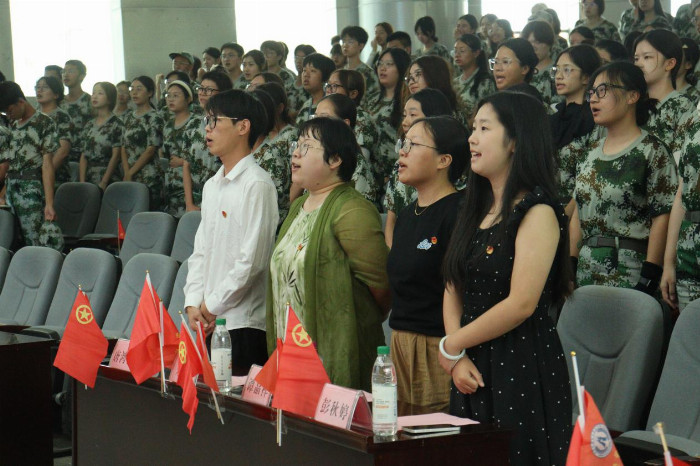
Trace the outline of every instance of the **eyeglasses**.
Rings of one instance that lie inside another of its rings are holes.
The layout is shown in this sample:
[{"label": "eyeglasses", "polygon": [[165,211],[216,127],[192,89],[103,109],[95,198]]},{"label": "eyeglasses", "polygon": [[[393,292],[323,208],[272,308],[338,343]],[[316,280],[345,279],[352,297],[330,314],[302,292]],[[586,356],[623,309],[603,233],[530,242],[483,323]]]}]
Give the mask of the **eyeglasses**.
[{"label": "eyeglasses", "polygon": [[422,70],[418,69],[414,74],[410,74],[404,78],[406,83],[409,84],[412,82],[416,82],[416,83],[422,78],[423,74]]},{"label": "eyeglasses", "polygon": [[341,84],[335,83],[328,83],[324,84],[324,92],[329,93],[336,93],[338,89],[339,88],[343,88],[345,87]]},{"label": "eyeglasses", "polygon": [[220,119],[224,119],[231,120],[233,124],[234,123],[240,120],[240,118],[235,118],[223,116],[215,115],[210,116],[208,115],[204,117],[205,126],[208,126],[211,130],[215,129],[218,120]]},{"label": "eyeglasses", "polygon": [[623,86],[613,84],[609,83],[601,83],[601,84],[593,88],[586,91],[585,96],[586,101],[590,102],[594,93],[599,100],[605,97],[607,93],[609,88],[613,88],[625,90],[630,90]]},{"label": "eyeglasses", "polygon": [[494,70],[496,66],[505,67],[507,67],[517,60],[515,59],[508,58],[500,59],[491,58],[490,60],[489,58],[489,67],[492,72]]},{"label": "eyeglasses", "polygon": [[395,66],[395,62],[393,61],[379,61],[377,64],[377,68],[386,67],[388,68],[389,67]]},{"label": "eyeglasses", "polygon": [[571,73],[576,70],[580,71],[580,69],[575,67],[567,66],[559,67],[555,66],[551,68],[549,72],[552,79],[555,79],[558,73],[560,72],[564,75],[563,76],[567,78],[570,77]]},{"label": "eyeglasses", "polygon": [[306,142],[301,143],[294,141],[290,144],[290,148],[291,154],[298,151],[300,156],[305,157],[307,154],[309,149],[313,149],[324,150],[320,147],[315,147]]},{"label": "eyeglasses", "polygon": [[216,92],[219,92],[219,90],[215,88],[209,87],[204,87],[200,84],[196,84],[194,87],[195,92],[207,96],[212,95]]},{"label": "eyeglasses", "polygon": [[435,147],[429,146],[424,144],[416,143],[407,138],[397,140],[396,148],[402,150],[406,154],[408,154],[413,146],[420,146],[437,150],[439,149]]}]

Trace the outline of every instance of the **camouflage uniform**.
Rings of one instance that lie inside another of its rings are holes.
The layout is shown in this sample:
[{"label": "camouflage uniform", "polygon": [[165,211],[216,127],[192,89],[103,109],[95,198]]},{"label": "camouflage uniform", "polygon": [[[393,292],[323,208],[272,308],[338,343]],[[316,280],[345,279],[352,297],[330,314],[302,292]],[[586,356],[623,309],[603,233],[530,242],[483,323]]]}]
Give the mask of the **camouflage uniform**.
[{"label": "camouflage uniform", "polygon": [[646,28],[659,29],[665,29],[671,31],[673,28],[671,24],[671,20],[667,17],[663,16],[657,16],[654,20],[650,21],[646,21],[638,22],[632,24],[631,31],[635,31],[645,32]]},{"label": "camouflage uniform", "polygon": [[627,35],[632,29],[632,27],[635,21],[634,14],[634,8],[630,8],[622,12],[619,22],[618,29],[620,36],[623,41]]},{"label": "camouflage uniform", "polygon": [[392,126],[390,120],[393,107],[393,99],[389,99],[383,98],[375,103],[369,110],[375,122],[375,125],[378,130],[379,137],[376,149],[373,153],[373,157],[372,164],[375,177],[380,186],[384,186],[385,180],[390,177],[392,168],[398,157],[396,150],[397,134],[397,128]]},{"label": "camouflage uniform", "polygon": [[553,80],[551,78],[550,71],[554,64],[553,63],[545,69],[537,71],[533,76],[530,84],[537,89],[541,96],[544,104],[548,113],[553,113],[552,105],[557,103],[562,99],[557,94],[555,89]]},{"label": "camouflage uniform", "polygon": [[[620,153],[613,155],[603,155],[604,138],[594,144],[586,159],[578,163],[574,196],[578,206],[584,244],[580,251],[577,274],[577,282],[579,286],[592,284],[630,288],[636,285],[640,277],[641,266],[646,256],[646,251],[652,218],[669,213],[678,187],[678,179],[674,162],[662,143],[643,129],[640,137]],[[592,247],[587,244],[588,240],[597,236],[608,238],[630,239],[642,241],[644,252],[612,247]]]},{"label": "camouflage uniform", "polygon": [[697,119],[696,115],[697,111],[691,100],[686,96],[674,90],[658,103],[656,107],[656,112],[652,112],[648,121],[644,127],[646,130],[664,143],[669,153],[678,161],[686,133],[690,127]]},{"label": "camouflage uniform", "polygon": [[44,225],[44,215],[45,199],[42,176],[43,155],[55,152],[59,147],[59,139],[54,121],[46,115],[38,111],[27,121],[20,126],[15,121],[12,126],[12,134],[8,148],[2,157],[9,162],[9,170],[7,176],[7,201],[12,208],[19,222],[20,228],[26,245],[43,246],[51,247],[60,251],[63,246],[63,239],[59,229],[55,229],[54,233],[49,235]]},{"label": "camouflage uniform", "polygon": [[[91,120],[84,129],[81,137],[80,146],[81,151],[87,162],[86,181],[92,183],[99,185],[101,182],[110,161],[112,157],[114,148],[121,148],[124,126],[123,122],[116,115],[110,115],[108,119],[99,126],[95,119]],[[109,181],[109,183],[121,180],[118,168],[115,168]]]},{"label": "camouflage uniform", "polygon": [[298,131],[293,125],[286,125],[278,134],[274,139],[270,140],[268,136],[258,148],[252,153],[259,166],[269,173],[276,187],[280,225],[286,217],[289,210],[290,202],[291,174],[291,143],[298,139]]},{"label": "camouflage uniform", "polygon": [[303,123],[307,121],[312,118],[315,114],[316,109],[317,105],[314,105],[311,97],[309,97],[304,103],[298,112],[296,118],[295,123],[298,128]]},{"label": "camouflage uniform", "polygon": [[[60,102],[59,107],[66,111],[70,117],[75,128],[81,129],[94,117],[91,102],[91,98],[90,94],[84,92],[75,102],[68,102],[64,99]],[[79,146],[76,144],[71,147],[71,150],[67,160],[75,161],[79,161],[80,153]],[[57,181],[59,174],[57,170]]]},{"label": "camouflage uniform", "polygon": [[67,141],[70,146],[69,153],[60,166],[55,171],[55,188],[65,182],[71,181],[71,175],[69,163],[71,156],[70,154],[76,152],[80,153],[80,148],[77,147],[79,142],[77,136],[79,129],[74,123],[66,111],[59,107],[47,115],[55,122],[59,139]]},{"label": "camouflage uniform", "polygon": [[310,98],[310,96],[302,86],[297,86],[294,84],[293,90],[287,94],[288,100],[289,109],[293,111],[298,111],[302,106],[304,102]]},{"label": "camouflage uniform", "polygon": [[574,139],[568,144],[559,149],[556,153],[557,161],[557,167],[559,178],[559,194],[560,198],[564,204],[571,200],[574,194],[576,183],[576,175],[577,165],[585,160],[594,145],[601,139],[605,137],[606,133],[605,127],[595,126],[591,133]]},{"label": "camouflage uniform", "polygon": [[496,92],[495,82],[490,74],[482,79],[477,88],[473,90],[475,78],[477,71],[464,81],[462,74],[453,79],[453,85],[463,105],[463,113],[467,120],[472,117],[478,103],[482,99]]},{"label": "camouflage uniform", "polygon": [[690,84],[688,84],[684,89],[680,89],[679,92],[689,98],[694,106],[697,107],[698,103],[700,103],[700,90],[696,87]]},{"label": "camouflage uniform", "polygon": [[[176,127],[173,117],[164,125],[162,151],[164,158],[169,160],[172,155],[183,159],[189,163],[192,168],[192,172],[201,171],[196,165],[203,163],[193,158],[193,147],[196,143],[191,139],[199,130],[201,121],[191,114],[186,121]],[[177,217],[181,217],[185,212],[185,203],[183,179],[183,167],[169,167],[165,170],[165,175],[163,211]],[[193,197],[196,204],[201,202],[201,189],[199,193],[199,198],[195,197],[194,180],[195,176],[193,174]]]},{"label": "camouflage uniform", "polygon": [[697,31],[695,24],[692,21],[691,3],[679,7],[675,18],[673,22],[673,29],[679,37],[687,37],[692,39],[696,42],[700,42],[700,35]]},{"label": "camouflage uniform", "polygon": [[[602,22],[596,26],[591,29],[594,35],[596,40],[606,39],[615,41],[622,42],[618,29],[613,23],[602,17]],[[586,19],[580,19],[575,23],[575,27],[586,26]]]},{"label": "camouflage uniform", "polygon": [[443,45],[439,43],[434,43],[432,48],[426,51],[421,46],[416,52],[416,58],[423,56],[431,55],[435,55],[445,59],[448,63],[452,63],[452,58],[448,49]]},{"label": "camouflage uniform", "polygon": [[161,210],[164,176],[157,149],[162,145],[162,136],[163,122],[156,110],[152,109],[145,113],[138,116],[135,112],[129,113],[125,119],[122,146],[126,153],[128,163],[130,168],[149,147],[155,147],[156,151],[148,162],[132,177],[132,181],[144,183],[150,190],[150,210]]},{"label": "camouflage uniform", "polygon": [[[378,97],[380,92],[380,88],[377,76],[376,75],[375,70],[363,63],[353,69],[362,74],[365,79],[365,91],[361,103],[362,106],[368,108]],[[351,69],[347,64],[344,69]]]},{"label": "camouflage uniform", "polygon": [[379,140],[379,133],[374,121],[370,114],[361,107],[357,107],[357,117],[354,131],[358,144],[362,149],[362,154],[365,160],[360,162],[358,155],[358,165],[352,178],[355,183],[356,190],[362,194],[368,200],[377,206],[381,191],[381,186],[377,181],[372,168],[373,155]]},{"label": "camouflage uniform", "polygon": [[234,81],[233,82],[233,89],[244,90],[246,89],[250,82],[246,80],[243,74],[242,74]]},{"label": "camouflage uniform", "polygon": [[283,87],[287,95],[288,96],[292,95],[295,91],[296,75],[290,71],[282,67],[278,73],[283,82]]}]

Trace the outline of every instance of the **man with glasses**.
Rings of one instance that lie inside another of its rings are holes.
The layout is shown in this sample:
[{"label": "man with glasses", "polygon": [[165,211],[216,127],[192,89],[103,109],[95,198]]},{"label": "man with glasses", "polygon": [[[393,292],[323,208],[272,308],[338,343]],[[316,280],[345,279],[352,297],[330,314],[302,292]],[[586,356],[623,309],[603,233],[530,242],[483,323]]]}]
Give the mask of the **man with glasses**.
[{"label": "man with glasses", "polygon": [[368,34],[361,26],[346,26],[341,33],[341,41],[342,53],[347,59],[346,69],[358,71],[364,76],[366,85],[365,87],[366,91],[362,102],[364,107],[369,107],[369,104],[377,100],[379,93],[379,84],[374,70],[361,61],[360,55],[368,39]]},{"label": "man with glasses", "polygon": [[195,237],[194,250],[188,261],[189,268],[185,288],[185,305],[191,329],[196,329],[196,322],[201,322],[206,333],[213,332],[216,318],[224,318],[232,340],[232,366],[234,375],[246,375],[252,364],[263,365],[267,359],[265,324],[265,306],[267,275],[278,219],[277,196],[275,186],[269,174],[257,165],[251,153],[253,145],[267,127],[267,117],[263,106],[252,94],[239,90],[231,90],[215,94],[207,103],[206,139],[210,152],[221,160],[223,166],[205,183],[201,208],[201,222]]},{"label": "man with glasses", "polygon": [[236,43],[228,42],[230,43],[224,43],[221,47],[221,63],[226,73],[231,80],[234,89],[245,90],[247,83],[242,73],[241,66],[244,53],[243,47]]}]

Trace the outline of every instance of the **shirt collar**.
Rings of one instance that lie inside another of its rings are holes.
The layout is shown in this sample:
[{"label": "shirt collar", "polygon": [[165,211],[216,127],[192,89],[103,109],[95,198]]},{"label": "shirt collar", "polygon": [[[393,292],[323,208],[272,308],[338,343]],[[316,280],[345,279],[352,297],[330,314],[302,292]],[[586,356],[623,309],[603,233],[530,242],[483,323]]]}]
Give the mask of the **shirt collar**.
[{"label": "shirt collar", "polygon": [[252,164],[256,163],[253,158],[252,154],[248,154],[235,165],[233,169],[228,172],[228,174],[224,175],[224,166],[222,165],[219,169],[215,176],[217,181],[223,181],[224,178],[228,180],[229,182],[234,180],[238,177]]}]

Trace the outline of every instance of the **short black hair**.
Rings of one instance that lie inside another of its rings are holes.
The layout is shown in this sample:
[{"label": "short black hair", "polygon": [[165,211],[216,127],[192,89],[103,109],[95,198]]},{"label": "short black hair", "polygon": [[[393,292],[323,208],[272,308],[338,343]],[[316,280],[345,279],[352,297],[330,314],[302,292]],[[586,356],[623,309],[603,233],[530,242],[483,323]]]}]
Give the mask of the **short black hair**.
[{"label": "short black hair", "polygon": [[361,150],[356,140],[353,130],[343,121],[336,118],[319,117],[310,119],[302,124],[299,129],[299,134],[310,136],[320,141],[324,150],[323,159],[328,164],[333,156],[341,159],[341,164],[338,170],[338,175],[341,180],[345,182],[350,181],[357,165],[357,157]]},{"label": "short black hair", "polygon": [[[601,67],[596,70],[590,78],[587,91],[592,90],[596,77],[604,73],[609,83],[615,84],[621,86],[628,91],[636,91],[639,95],[639,99],[636,104],[636,110],[635,114],[637,126],[643,126],[648,122],[650,115],[658,101],[649,97],[647,84],[642,70],[631,62],[625,61],[615,61]],[[618,99],[616,89],[612,89],[616,99]]]},{"label": "short black hair", "polygon": [[341,34],[340,33],[341,38],[345,38],[347,36],[352,39],[357,40],[361,44],[366,44],[368,40],[369,36],[365,29],[359,26],[348,26],[342,29]]},{"label": "short black hair", "polygon": [[532,79],[539,61],[532,45],[528,41],[523,38],[512,38],[505,41],[499,45],[498,49],[505,47],[513,51],[521,66],[528,66],[529,70],[525,77],[525,82],[529,83]]},{"label": "short black hair", "polygon": [[479,23],[476,17],[472,14],[466,14],[462,16],[458,19],[466,21],[470,26],[475,33],[477,31],[479,27]]},{"label": "short black hair", "polygon": [[207,47],[203,52],[203,54],[206,54],[214,58],[214,59],[218,59],[221,55],[221,51],[218,49],[214,47]]},{"label": "short black hair", "polygon": [[190,78],[188,73],[181,71],[173,70],[166,74],[166,79],[169,79],[172,75],[177,76],[177,80],[179,80],[189,84],[190,82]]},{"label": "short black hair", "polygon": [[585,26],[579,26],[571,30],[569,35],[576,33],[580,34],[586,40],[591,41],[591,43],[594,43],[595,39],[595,35],[591,29]]},{"label": "short black hair", "polygon": [[350,127],[354,129],[357,121],[357,107],[354,101],[347,96],[339,93],[330,94],[322,98],[319,102],[324,101],[328,101],[332,106],[337,117],[344,120],[347,119],[350,123]]},{"label": "short black hair", "polygon": [[5,112],[9,106],[17,103],[21,100],[26,101],[26,98],[19,85],[12,81],[4,81],[0,83],[0,111]]},{"label": "short black hair", "polygon": [[60,75],[62,74],[63,70],[64,69],[60,66],[58,65],[46,65],[44,69],[45,73],[51,71],[58,73]]},{"label": "short black hair", "polygon": [[418,29],[420,29],[422,33],[430,37],[433,41],[438,42],[438,38],[436,35],[436,26],[434,21],[432,17],[428,16],[425,16],[418,19],[415,24],[414,28],[414,32],[418,33]]},{"label": "short black hair", "polygon": [[276,110],[279,105],[284,106],[280,117],[281,121],[287,124],[292,124],[294,123],[289,113],[289,106],[286,92],[283,86],[275,82],[267,82],[255,88],[267,92],[272,98],[275,105],[275,112],[272,116],[273,122],[276,117]]},{"label": "short black hair", "polygon": [[441,115],[423,118],[416,120],[411,126],[421,123],[432,138],[439,154],[448,154],[452,156],[452,161],[448,169],[448,179],[454,185],[464,174],[469,159],[470,149],[469,145],[467,141],[469,134],[464,126],[454,117]]},{"label": "short black hair", "polygon": [[294,53],[303,52],[305,56],[315,52],[316,51],[314,47],[310,45],[306,44],[301,44],[294,48]]},{"label": "short black hair", "polygon": [[76,59],[73,59],[66,61],[65,66],[72,65],[76,67],[81,75],[85,76],[86,74],[86,68],[85,64],[81,61]]},{"label": "short black hair", "polygon": [[244,50],[242,46],[236,43],[230,42],[226,42],[228,43],[224,43],[220,48],[222,54],[225,48],[226,49],[231,49],[235,51],[238,55],[239,58],[242,58],[244,54]]},{"label": "short black hair", "polygon": [[41,76],[36,82],[37,86],[43,80],[46,84],[56,96],[56,104],[60,104],[60,103],[64,98],[64,88],[63,83],[56,78],[52,76]]},{"label": "short black hair", "polygon": [[220,92],[226,91],[232,89],[232,84],[231,80],[228,75],[218,69],[204,73],[202,77],[201,81],[209,80],[215,83],[217,87]]},{"label": "short black hair", "polygon": [[264,134],[264,131],[268,124],[268,116],[262,103],[250,93],[237,89],[233,89],[220,93],[216,94],[207,102],[206,109],[207,113],[220,116],[242,120],[247,119],[250,123],[250,130],[248,138],[249,147],[252,148],[260,135]]},{"label": "short black hair", "polygon": [[308,64],[321,71],[322,75],[322,81],[326,82],[335,69],[335,63],[328,57],[322,54],[316,52],[311,54],[304,57],[303,64],[304,68]]},{"label": "short black hair", "polygon": [[524,27],[521,33],[520,37],[529,40],[529,35],[534,34],[535,40],[546,44],[550,46],[553,46],[555,38],[553,30],[549,23],[542,21],[529,21]]},{"label": "short black hair", "polygon": [[275,122],[275,103],[272,96],[267,92],[263,90],[256,88],[251,92],[253,96],[257,98],[263,106],[267,115],[267,124],[264,128],[262,135],[266,135],[270,133],[274,128]]},{"label": "short black hair", "polygon": [[606,51],[610,54],[612,61],[625,60],[629,60],[630,58],[627,50],[623,44],[617,41],[609,39],[600,39],[595,43],[595,47]]},{"label": "short black hair", "polygon": [[387,37],[387,43],[392,41],[396,41],[400,42],[403,46],[408,48],[412,46],[412,42],[411,38],[409,34],[403,31],[396,31]]}]

